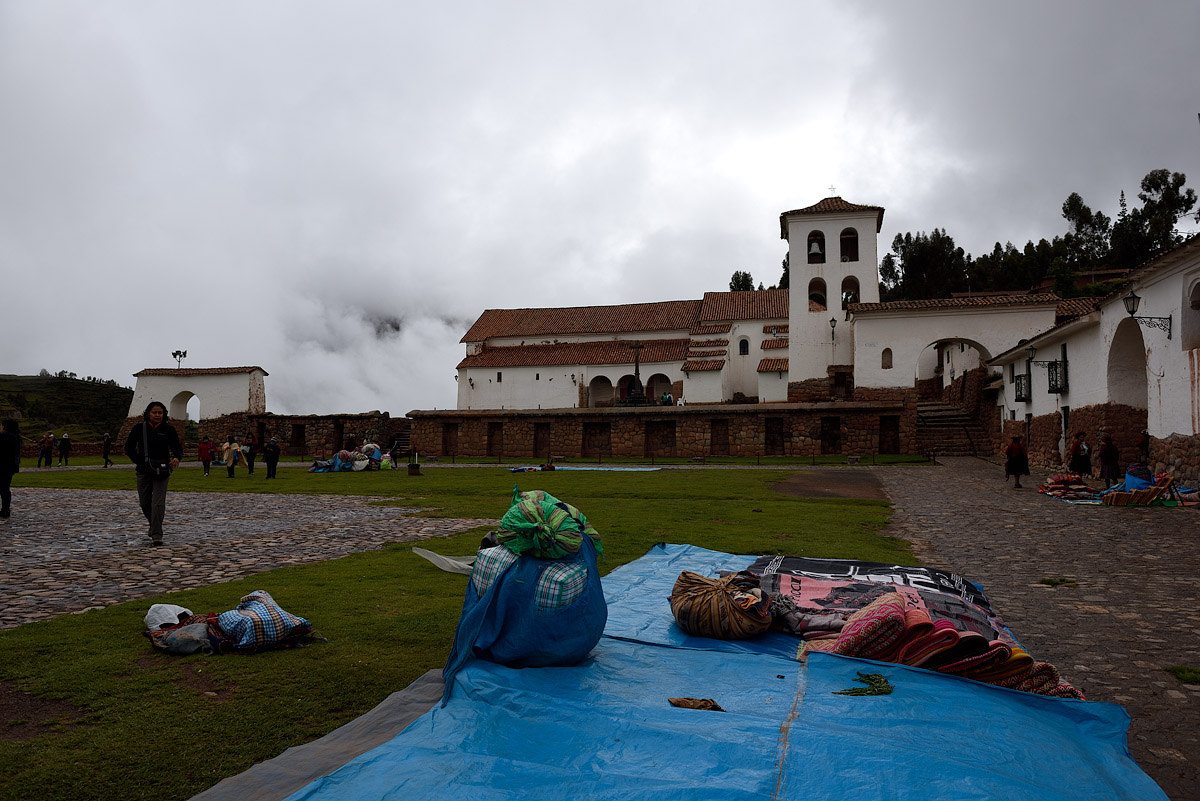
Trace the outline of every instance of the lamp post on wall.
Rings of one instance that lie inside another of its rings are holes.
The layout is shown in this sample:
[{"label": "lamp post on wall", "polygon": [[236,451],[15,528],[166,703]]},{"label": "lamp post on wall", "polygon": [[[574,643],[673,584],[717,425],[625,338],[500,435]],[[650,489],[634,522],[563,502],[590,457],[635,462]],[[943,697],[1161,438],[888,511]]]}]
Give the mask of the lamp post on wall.
[{"label": "lamp post on wall", "polygon": [[1131,318],[1135,320],[1141,325],[1165,331],[1169,341],[1172,337],[1172,316],[1163,317],[1135,316],[1140,304],[1141,298],[1131,289],[1128,295],[1121,299],[1125,308]]}]

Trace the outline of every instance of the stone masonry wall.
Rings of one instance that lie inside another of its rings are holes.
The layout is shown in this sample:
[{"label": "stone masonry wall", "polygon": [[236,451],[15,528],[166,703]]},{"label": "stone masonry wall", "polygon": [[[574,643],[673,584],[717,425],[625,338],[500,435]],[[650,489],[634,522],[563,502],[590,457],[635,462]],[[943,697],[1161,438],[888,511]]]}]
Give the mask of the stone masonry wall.
[{"label": "stone masonry wall", "polygon": [[[822,418],[838,417],[840,454],[867,455],[878,452],[880,416],[900,417],[900,453],[916,453],[916,405],[914,396],[901,404],[821,404],[818,408],[788,409],[777,406],[716,407],[660,407],[649,410],[623,410],[619,413],[553,412],[541,414],[504,414],[454,413],[423,415],[412,419],[411,438],[413,448],[421,454],[444,456],[443,433],[447,424],[457,426],[457,456],[479,457],[488,455],[489,432],[498,432],[499,456],[544,461],[546,454],[533,452],[537,424],[550,425],[551,456],[583,458],[585,426],[607,429],[611,456],[640,457],[647,455],[647,435],[654,437],[649,447],[659,456],[700,457],[713,455],[712,430],[714,420],[725,420],[728,432],[728,452],[730,456],[753,457],[766,455],[768,419],[780,419],[782,455],[805,456],[820,454]],[[669,445],[672,430],[675,446]]]},{"label": "stone masonry wall", "polygon": [[1010,420],[1004,422],[1001,453],[1008,446],[1013,436],[1021,436],[1025,439],[1031,467],[1052,471],[1063,470],[1064,460],[1059,450],[1059,443],[1061,432],[1061,414],[1057,411],[1050,414],[1034,417],[1030,423],[1028,436],[1026,432],[1025,420]]},{"label": "stone masonry wall", "polygon": [[1119,404],[1097,404],[1071,410],[1068,421],[1070,429],[1067,433],[1069,438],[1079,431],[1086,431],[1088,444],[1092,450],[1092,460],[1095,473],[1099,473],[1099,461],[1098,454],[1103,434],[1111,434],[1120,452],[1119,465],[1123,468],[1130,463],[1138,460],[1137,444],[1147,423],[1147,410]]},{"label": "stone masonry wall", "polygon": [[1150,465],[1155,474],[1165,472],[1172,476],[1178,484],[1193,488],[1200,486],[1200,435],[1185,436],[1174,434],[1165,439],[1151,439],[1150,454]]}]

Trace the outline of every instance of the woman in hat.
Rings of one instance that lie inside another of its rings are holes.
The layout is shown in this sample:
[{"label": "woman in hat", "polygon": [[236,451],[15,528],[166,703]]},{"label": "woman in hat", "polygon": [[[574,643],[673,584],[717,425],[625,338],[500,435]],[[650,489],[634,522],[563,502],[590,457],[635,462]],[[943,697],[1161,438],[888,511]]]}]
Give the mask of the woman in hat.
[{"label": "woman in hat", "polygon": [[1069,471],[1079,475],[1084,478],[1090,478],[1092,473],[1090,448],[1086,440],[1086,432],[1080,431],[1075,434],[1071,450],[1071,456],[1069,464]]},{"label": "woman in hat", "polygon": [[1106,489],[1116,483],[1120,482],[1123,477],[1119,466],[1120,458],[1120,450],[1115,444],[1111,435],[1105,433],[1102,437],[1102,444],[1099,451],[1100,477],[1104,480]]}]

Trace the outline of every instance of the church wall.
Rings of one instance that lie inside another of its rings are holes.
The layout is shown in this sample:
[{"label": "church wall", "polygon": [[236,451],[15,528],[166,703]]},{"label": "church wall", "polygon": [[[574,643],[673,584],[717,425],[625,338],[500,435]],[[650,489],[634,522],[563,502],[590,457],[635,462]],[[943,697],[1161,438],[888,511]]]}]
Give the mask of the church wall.
[{"label": "church wall", "polygon": [[788,401],[788,375],[785,371],[781,376],[778,372],[757,373],[758,386],[757,395],[761,403],[775,403]]},{"label": "church wall", "polygon": [[683,396],[686,404],[719,404],[725,400],[723,382],[723,371],[696,371],[689,374],[684,381],[684,392]]},{"label": "church wall", "polygon": [[566,365],[543,367],[512,367],[459,369],[458,374],[459,407],[464,409],[517,408],[569,408],[578,402],[577,384],[571,381],[574,373],[578,382],[579,367]]},{"label": "church wall", "polygon": [[182,399],[183,409],[172,408],[172,402],[180,393],[189,392],[198,397],[202,417],[216,417],[239,412],[262,413],[266,411],[265,385],[262,371],[188,375],[156,375],[138,376],[130,406],[129,417],[140,417],[149,401],[158,401],[164,404],[173,416],[182,418],[186,410],[187,398]]}]

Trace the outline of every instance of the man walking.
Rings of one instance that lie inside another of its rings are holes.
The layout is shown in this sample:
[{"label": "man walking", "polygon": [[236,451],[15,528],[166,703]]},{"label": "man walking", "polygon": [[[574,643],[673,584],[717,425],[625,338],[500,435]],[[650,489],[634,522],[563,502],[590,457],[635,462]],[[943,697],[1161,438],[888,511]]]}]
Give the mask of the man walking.
[{"label": "man walking", "polygon": [[37,468],[43,467],[43,458],[45,459],[45,467],[52,467],[53,451],[56,441],[52,432],[46,432],[39,441],[39,450]]},{"label": "man walking", "polygon": [[163,532],[162,525],[165,513],[165,504],[168,481],[171,471],[177,467],[182,456],[182,447],[175,429],[166,421],[167,411],[165,405],[157,401],[151,401],[144,410],[143,421],[133,426],[125,444],[124,452],[136,466],[136,480],[140,506],[149,524],[149,535],[154,546],[162,545]]}]

